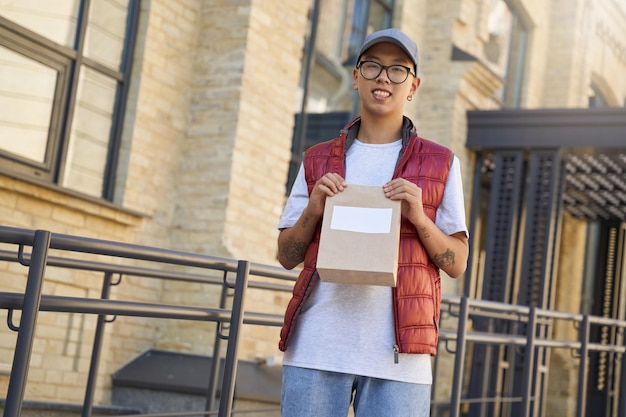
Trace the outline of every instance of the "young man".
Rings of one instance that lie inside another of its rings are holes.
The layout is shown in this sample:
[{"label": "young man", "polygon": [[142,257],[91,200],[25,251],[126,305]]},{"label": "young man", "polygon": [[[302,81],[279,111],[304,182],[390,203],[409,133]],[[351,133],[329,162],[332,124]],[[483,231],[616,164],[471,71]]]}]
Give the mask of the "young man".
[{"label": "young man", "polygon": [[[346,417],[352,402],[356,417],[420,417],[429,415],[432,378],[430,356],[436,354],[440,300],[440,268],[453,278],[465,272],[468,254],[468,242],[459,161],[448,149],[417,136],[412,122],[403,115],[406,101],[411,101],[419,86],[417,46],[408,36],[396,29],[388,29],[368,35],[362,47],[353,74],[354,89],[358,90],[361,102],[361,116],[347,125],[336,139],[316,145],[307,151],[279,225],[278,259],[285,268],[291,269],[303,262],[304,267],[294,287],[293,296],[287,308],[279,348],[284,352],[281,408],[283,417]],[[322,217],[326,198],[341,192],[352,184],[381,186],[387,198],[401,200],[402,216],[398,275],[396,288],[320,282],[315,269]]]}]

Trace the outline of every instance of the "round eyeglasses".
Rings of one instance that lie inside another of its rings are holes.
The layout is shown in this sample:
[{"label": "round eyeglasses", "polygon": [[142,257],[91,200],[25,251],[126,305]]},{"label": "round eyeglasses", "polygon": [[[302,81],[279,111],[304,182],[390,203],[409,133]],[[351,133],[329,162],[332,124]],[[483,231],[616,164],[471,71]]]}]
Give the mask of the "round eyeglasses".
[{"label": "round eyeglasses", "polygon": [[357,66],[359,69],[361,75],[368,80],[373,80],[379,77],[383,70],[385,70],[388,79],[395,84],[401,84],[407,80],[409,73],[413,75],[410,68],[403,65],[396,65],[384,66],[374,61],[361,61]]}]

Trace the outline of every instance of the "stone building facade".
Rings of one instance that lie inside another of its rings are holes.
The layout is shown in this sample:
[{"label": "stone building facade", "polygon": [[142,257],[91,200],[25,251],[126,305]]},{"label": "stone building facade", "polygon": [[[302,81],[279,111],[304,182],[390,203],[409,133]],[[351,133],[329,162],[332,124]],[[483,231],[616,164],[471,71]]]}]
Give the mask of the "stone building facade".
[{"label": "stone building facade", "polygon": [[[29,155],[25,148],[12,144],[29,124],[46,127],[54,108],[43,115],[21,111],[21,122],[0,115],[0,225],[127,242],[275,265],[277,225],[284,203],[290,162],[297,158],[296,115],[302,112],[353,114],[351,47],[372,30],[395,25],[414,38],[419,45],[421,86],[406,113],[416,122],[420,134],[451,148],[461,161],[468,211],[471,201],[474,154],[466,148],[466,111],[508,108],[587,108],[592,102],[615,107],[626,105],[626,4],[623,0],[370,0],[294,0],[280,3],[270,0],[92,0],[93,14],[99,2],[120,13],[123,19],[137,12],[136,39],[128,52],[133,66],[128,70],[124,106],[114,105],[109,119],[120,120],[114,174],[108,173],[109,187],[85,186],[70,162],[53,165],[43,176],[27,166],[42,167],[47,159]],[[86,47],[85,61],[73,61],[73,43],[55,38],[59,25],[52,10],[38,9],[36,0],[15,3],[0,0],[0,72],[17,65],[15,75],[0,77],[0,102],[6,107],[22,96],[31,79],[20,66],[25,57],[65,75],[64,65],[84,64],[121,83],[124,72]],[[89,316],[40,314],[25,398],[81,402],[95,319]],[[96,401],[107,404],[111,391],[110,375],[141,352],[153,348],[210,355],[213,329],[194,324],[121,317],[108,327]],[[220,295],[189,283],[150,283],[129,277],[112,297],[141,301],[203,305]],[[101,283],[85,273],[49,268],[43,290],[46,294],[99,297]],[[244,329],[241,355],[247,359],[277,354],[278,330]],[[16,335],[4,326],[0,330],[0,374],[0,392],[5,391]],[[0,263],[0,291],[23,291],[25,271],[9,263]],[[251,310],[282,314],[288,296],[269,293],[252,297]],[[563,242],[562,273],[572,274],[581,267],[574,262],[585,248],[575,242]],[[61,145],[57,158],[91,160],[99,152],[76,146],[73,153]],[[49,130],[59,137],[44,137],[44,143],[74,142],[67,129]],[[463,280],[444,279],[445,294],[462,294]],[[575,313],[581,298],[557,299],[557,306]],[[584,235],[583,222],[568,218],[564,226]],[[74,21],[84,1],[75,0],[65,22]],[[60,118],[61,124],[90,118],[76,110],[73,117]],[[79,95],[76,108],[102,96]],[[314,32],[314,52],[308,54]]]}]

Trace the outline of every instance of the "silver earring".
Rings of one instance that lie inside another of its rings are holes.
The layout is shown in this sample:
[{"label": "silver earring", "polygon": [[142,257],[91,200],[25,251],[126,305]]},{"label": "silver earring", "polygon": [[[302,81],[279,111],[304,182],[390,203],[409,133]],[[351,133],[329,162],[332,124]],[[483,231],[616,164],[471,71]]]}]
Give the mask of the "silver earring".
[{"label": "silver earring", "polygon": [[410,96],[407,96],[407,101],[412,101],[412,95],[408,95]]}]

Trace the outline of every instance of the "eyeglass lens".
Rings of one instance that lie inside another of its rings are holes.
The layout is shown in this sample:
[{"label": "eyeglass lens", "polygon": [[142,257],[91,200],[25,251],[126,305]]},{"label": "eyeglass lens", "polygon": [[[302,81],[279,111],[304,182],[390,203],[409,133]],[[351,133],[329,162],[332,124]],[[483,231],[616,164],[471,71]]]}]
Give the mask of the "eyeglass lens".
[{"label": "eyeglass lens", "polygon": [[410,69],[402,65],[383,66],[373,61],[362,61],[359,66],[361,74],[365,79],[372,80],[378,78],[384,69],[386,70],[387,78],[392,82],[397,84],[402,83],[407,79],[410,72]]}]

